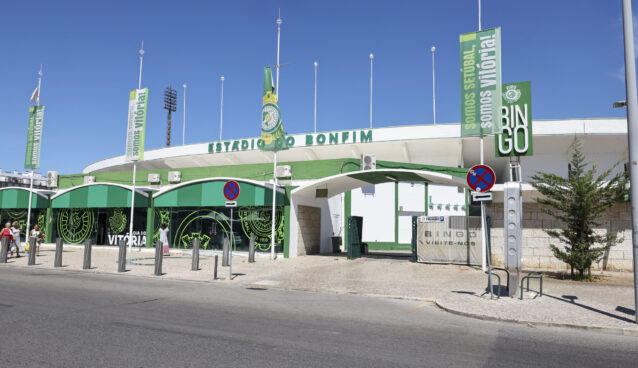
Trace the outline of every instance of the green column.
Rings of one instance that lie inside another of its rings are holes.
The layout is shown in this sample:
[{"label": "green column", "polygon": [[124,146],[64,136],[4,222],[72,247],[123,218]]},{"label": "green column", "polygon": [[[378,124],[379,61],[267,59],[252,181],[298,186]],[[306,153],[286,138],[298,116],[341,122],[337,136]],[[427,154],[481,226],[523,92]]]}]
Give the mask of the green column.
[{"label": "green column", "polygon": [[344,244],[344,248],[347,253],[348,249],[348,220],[351,215],[351,191],[347,191],[346,193],[345,191],[344,206],[344,211],[343,228],[344,240],[343,238]]},{"label": "green column", "polygon": [[146,233],[146,247],[150,248],[154,246],[153,242],[154,232],[154,221],[155,217],[154,208],[154,200],[152,195],[149,191],[149,198],[146,217],[147,218]]},{"label": "green column", "polygon": [[53,242],[53,238],[52,234],[53,230],[53,213],[51,195],[48,195],[48,205],[46,211],[45,225],[45,229],[43,229],[45,233],[45,243],[51,243]]},{"label": "green column", "polygon": [[424,215],[426,216],[428,215],[429,207],[428,189],[428,183],[426,182],[424,186],[425,194],[425,206]]}]

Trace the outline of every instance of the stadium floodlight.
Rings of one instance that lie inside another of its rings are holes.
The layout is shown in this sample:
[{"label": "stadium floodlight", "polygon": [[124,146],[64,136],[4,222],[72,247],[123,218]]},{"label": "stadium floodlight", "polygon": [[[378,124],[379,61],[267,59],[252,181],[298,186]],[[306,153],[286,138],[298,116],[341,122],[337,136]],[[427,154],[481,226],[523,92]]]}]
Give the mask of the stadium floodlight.
[{"label": "stadium floodlight", "polygon": [[177,93],[175,89],[171,86],[166,88],[164,95],[164,108],[168,111],[167,128],[167,132],[166,145],[168,148],[171,144],[171,114],[176,111],[177,101]]}]

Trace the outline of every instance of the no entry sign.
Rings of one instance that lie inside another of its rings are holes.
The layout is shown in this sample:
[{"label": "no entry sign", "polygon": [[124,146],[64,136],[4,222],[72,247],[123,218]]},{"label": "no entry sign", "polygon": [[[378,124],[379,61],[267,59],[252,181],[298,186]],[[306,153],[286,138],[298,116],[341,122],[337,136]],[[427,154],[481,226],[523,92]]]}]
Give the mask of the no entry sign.
[{"label": "no entry sign", "polygon": [[488,191],[492,188],[495,182],[495,174],[493,170],[488,166],[484,165],[478,165],[471,167],[467,175],[467,182],[471,189],[475,191],[481,192]]},{"label": "no entry sign", "polygon": [[237,199],[240,193],[240,188],[239,184],[235,181],[229,181],[224,185],[223,192],[223,193],[226,199],[230,201],[233,201]]}]

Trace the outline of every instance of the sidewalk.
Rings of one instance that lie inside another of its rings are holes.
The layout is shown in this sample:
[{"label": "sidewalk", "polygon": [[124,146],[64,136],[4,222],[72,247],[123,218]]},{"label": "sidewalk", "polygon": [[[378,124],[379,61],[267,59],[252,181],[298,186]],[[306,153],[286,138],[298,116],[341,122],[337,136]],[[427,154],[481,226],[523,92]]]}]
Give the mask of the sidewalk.
[{"label": "sidewalk", "polygon": [[[171,250],[171,256],[164,257],[162,278],[217,283],[256,288],[272,288],[421,300],[435,303],[441,308],[450,312],[476,318],[509,321],[535,326],[559,326],[585,329],[603,332],[638,336],[638,326],[634,322],[633,275],[629,273],[607,272],[594,274],[601,279],[596,282],[576,282],[557,279],[550,274],[544,276],[542,298],[535,292],[525,293],[524,300],[506,297],[490,300],[490,294],[486,293],[487,277],[480,269],[466,266],[411,263],[408,258],[365,258],[349,261],[342,255],[308,256],[271,261],[268,254],[257,254],[255,263],[248,263],[246,252],[235,252],[233,259],[233,280],[229,281],[228,267],[221,267],[221,253],[219,253],[218,280],[213,280],[213,252],[204,252],[200,256],[200,271],[191,271],[191,252]],[[82,270],[83,247],[64,246],[62,270],[108,273],[117,273],[117,247],[92,247],[92,270]],[[154,249],[134,250],[126,255],[130,261],[123,275],[154,277]],[[34,267],[53,269],[54,244],[43,245]],[[20,258],[11,258],[0,267],[29,267],[27,253]],[[538,280],[532,280],[530,284],[533,290],[538,291]]]}]

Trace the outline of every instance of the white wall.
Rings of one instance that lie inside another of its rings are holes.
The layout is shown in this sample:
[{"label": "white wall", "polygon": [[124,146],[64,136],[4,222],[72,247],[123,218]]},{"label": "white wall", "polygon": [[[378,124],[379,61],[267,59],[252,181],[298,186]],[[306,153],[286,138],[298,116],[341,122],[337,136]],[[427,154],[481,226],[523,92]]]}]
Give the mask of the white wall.
[{"label": "white wall", "polygon": [[429,184],[428,187],[428,216],[465,216],[465,195],[464,191],[459,191],[458,187],[452,186]]},{"label": "white wall", "polygon": [[416,216],[423,215],[425,210],[425,183],[415,183],[401,182],[399,185],[399,195],[398,202],[399,206],[398,233],[398,242],[401,244],[407,244],[411,243],[412,237],[412,216]]},{"label": "white wall", "polygon": [[385,183],[376,185],[374,195],[364,195],[360,188],[351,191],[351,216],[363,216],[363,228],[362,241],[367,242],[394,242],[395,226],[395,183]]}]

